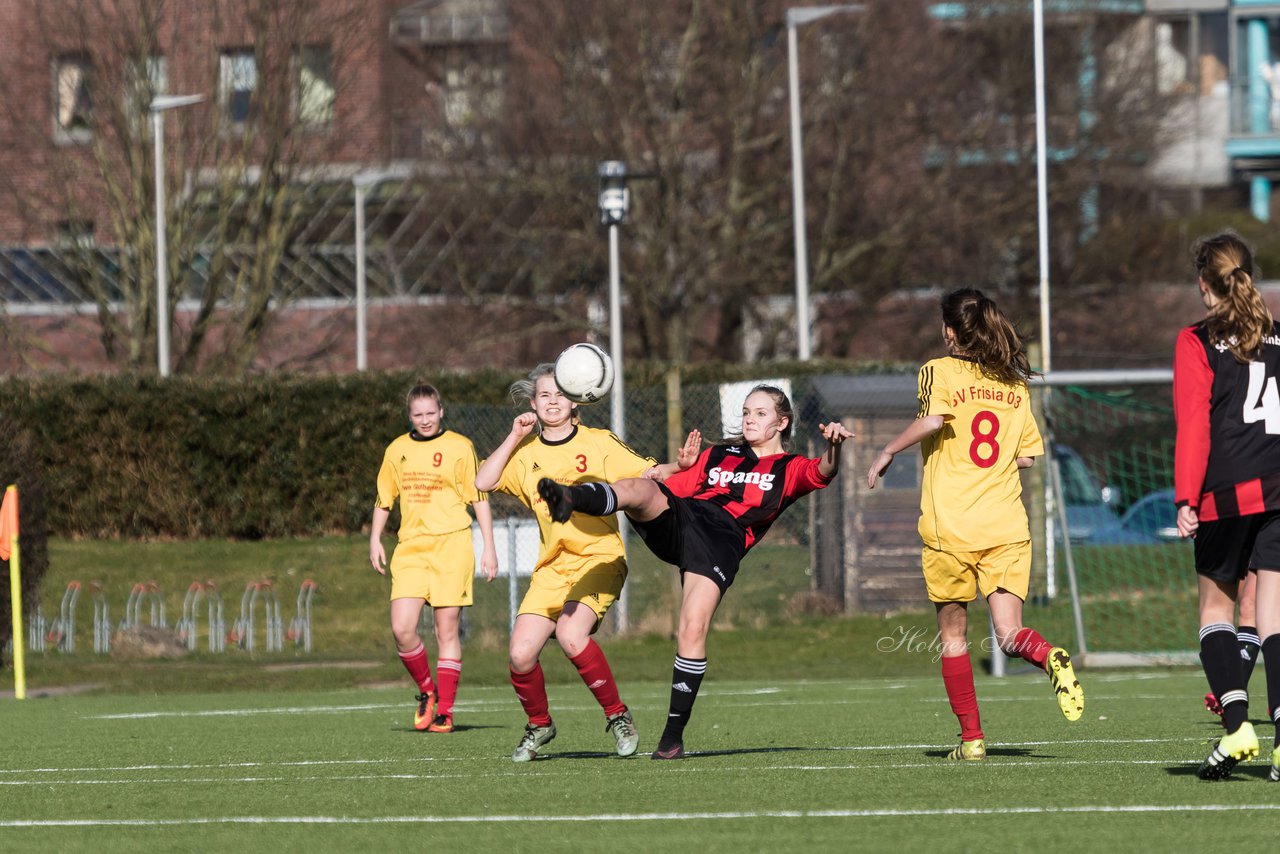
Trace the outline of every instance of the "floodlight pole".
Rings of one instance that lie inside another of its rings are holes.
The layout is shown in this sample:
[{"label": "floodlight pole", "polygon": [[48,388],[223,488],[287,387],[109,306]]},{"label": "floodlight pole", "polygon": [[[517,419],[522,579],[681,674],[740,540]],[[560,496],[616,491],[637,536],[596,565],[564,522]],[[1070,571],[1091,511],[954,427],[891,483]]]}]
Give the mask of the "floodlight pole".
[{"label": "floodlight pole", "polygon": [[[610,356],[614,366],[614,379],[611,391],[611,429],[618,438],[625,441],[624,375],[621,306],[619,227],[627,218],[630,198],[627,185],[628,171],[624,161],[603,161],[598,164],[597,171],[599,180],[598,205],[601,223],[608,228],[610,331]],[[629,621],[629,597],[625,585],[618,599],[615,618],[618,631],[625,631]],[[618,525],[625,544],[626,535],[626,519],[620,515]]]},{"label": "floodlight pole", "polygon": [[170,343],[170,322],[168,301],[167,239],[166,224],[163,114],[168,110],[195,104],[204,100],[204,96],[198,94],[182,96],[156,96],[150,103],[154,149],[156,243],[157,313],[157,369],[160,377],[168,377],[170,373],[171,348]]},{"label": "floodlight pole", "polygon": [[355,252],[356,298],[356,371],[361,372],[367,368],[366,261],[366,248],[365,197],[368,184],[361,182],[359,175],[353,180],[355,195],[355,220],[356,242]]},{"label": "floodlight pole", "polygon": [[363,170],[352,177],[355,196],[355,240],[356,312],[356,370],[361,373],[367,369],[367,249],[366,226],[366,196],[370,188],[386,180],[408,178],[408,173],[402,170]]},{"label": "floodlight pole", "polygon": [[787,8],[785,17],[788,43],[788,67],[792,168],[794,253],[795,253],[797,356],[802,362],[811,358],[811,327],[809,297],[809,274],[807,258],[807,233],[805,209],[802,129],[801,118],[797,27],[835,14],[863,12],[863,5],[831,5]]},{"label": "floodlight pole", "polygon": [[624,372],[623,336],[621,314],[619,225],[626,221],[629,208],[628,170],[624,161],[605,161],[598,164],[599,190],[598,205],[602,224],[608,226],[610,341],[610,356],[614,366],[614,380],[611,392],[611,428],[614,434],[625,441]]}]

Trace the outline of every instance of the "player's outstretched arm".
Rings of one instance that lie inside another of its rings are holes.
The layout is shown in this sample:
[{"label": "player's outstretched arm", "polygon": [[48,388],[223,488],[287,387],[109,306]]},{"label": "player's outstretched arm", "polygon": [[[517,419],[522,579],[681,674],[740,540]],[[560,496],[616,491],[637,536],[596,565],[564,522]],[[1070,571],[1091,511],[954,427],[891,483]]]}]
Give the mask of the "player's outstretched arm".
[{"label": "player's outstretched arm", "polygon": [[819,425],[819,430],[828,442],[828,446],[821,458],[818,467],[819,472],[825,477],[831,477],[838,473],[841,447],[845,441],[854,438],[854,434],[838,422],[834,421]]},{"label": "player's outstretched arm", "polygon": [[689,468],[695,464],[701,452],[702,438],[699,430],[695,429],[690,431],[683,445],[678,449],[676,461],[662,464],[653,467],[645,474],[649,478],[660,482],[678,472]]},{"label": "player's outstretched arm", "polygon": [[885,473],[897,454],[911,447],[942,429],[946,419],[941,415],[927,415],[915,420],[877,454],[867,473],[867,484],[869,489],[874,489],[877,479]]}]

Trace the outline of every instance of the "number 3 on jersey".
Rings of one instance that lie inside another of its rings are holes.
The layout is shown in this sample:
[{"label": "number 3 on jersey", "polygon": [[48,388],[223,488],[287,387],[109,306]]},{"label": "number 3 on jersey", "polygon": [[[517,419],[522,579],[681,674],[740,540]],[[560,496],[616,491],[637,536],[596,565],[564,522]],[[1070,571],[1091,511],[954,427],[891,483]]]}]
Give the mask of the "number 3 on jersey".
[{"label": "number 3 on jersey", "polygon": [[996,439],[1000,426],[999,420],[995,413],[988,410],[982,410],[975,415],[971,423],[971,433],[973,437],[969,451],[970,458],[979,468],[989,468],[997,462],[1000,452],[1000,448]]},{"label": "number 3 on jersey", "polygon": [[1256,361],[1249,364],[1249,380],[1243,412],[1243,423],[1250,424],[1262,421],[1268,434],[1280,434],[1280,393],[1277,388],[1276,377],[1266,377],[1266,365]]}]

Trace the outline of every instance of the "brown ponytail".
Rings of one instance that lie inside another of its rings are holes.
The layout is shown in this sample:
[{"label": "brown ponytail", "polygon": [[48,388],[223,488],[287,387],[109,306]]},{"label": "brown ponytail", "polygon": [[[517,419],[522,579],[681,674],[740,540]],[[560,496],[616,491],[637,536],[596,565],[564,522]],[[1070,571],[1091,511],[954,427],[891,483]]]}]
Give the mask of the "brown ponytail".
[{"label": "brown ponytail", "polygon": [[956,354],[975,360],[983,374],[992,379],[1011,385],[1025,383],[1033,374],[1020,337],[1012,323],[993,301],[976,289],[962,288],[946,294],[941,303],[944,324],[954,333]]}]

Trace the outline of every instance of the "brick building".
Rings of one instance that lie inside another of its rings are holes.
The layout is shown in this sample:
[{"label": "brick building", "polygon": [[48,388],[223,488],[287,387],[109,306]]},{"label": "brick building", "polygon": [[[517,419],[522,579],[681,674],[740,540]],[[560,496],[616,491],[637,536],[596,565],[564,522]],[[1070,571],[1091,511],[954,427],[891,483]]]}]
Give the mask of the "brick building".
[{"label": "brick building", "polygon": [[[600,300],[583,296],[601,280],[599,258],[584,250],[575,278],[543,314],[508,296],[526,291],[520,250],[458,224],[467,214],[441,209],[429,191],[433,163],[476,142],[484,117],[499,113],[509,87],[507,57],[518,37],[506,0],[62,0],[11,0],[0,11],[0,373],[147,368],[155,350],[156,307],[146,297],[155,291],[150,105],[155,96],[201,94],[205,101],[163,113],[176,346],[200,338],[205,361],[251,337],[257,341],[254,360],[226,370],[350,370],[356,359],[354,176],[368,177],[368,367],[526,365],[600,326]],[[1139,328],[1120,334],[1117,318],[1139,318],[1162,330],[1184,319],[1184,293],[1112,287],[1081,295],[1056,316],[1055,362],[1065,366],[1147,365],[1164,359]],[[827,292],[815,297],[814,332],[822,355],[912,360],[931,352],[935,323],[931,296],[920,305],[905,293],[874,304]],[[1162,53],[1218,49],[1218,30],[1256,35],[1250,50],[1261,55],[1276,3],[1133,2],[1080,6],[1153,20]],[[780,277],[771,283],[774,308],[753,327],[710,315],[699,323],[740,331],[740,354],[691,344],[692,358],[787,353],[792,305]],[[307,205],[307,222],[292,221],[250,190],[275,184]],[[1274,129],[1260,108],[1242,143],[1274,147]],[[1249,150],[1253,199],[1269,198],[1270,174]],[[1192,181],[1197,194],[1245,175],[1225,170]],[[1187,90],[1199,99],[1226,97],[1218,76]],[[227,282],[211,323],[205,294],[214,282]],[[974,4],[929,4],[935,18],[953,17]],[[606,66],[587,44],[577,46],[579,64]],[[261,305],[286,294],[293,304],[286,311],[266,312]],[[190,221],[180,220],[175,198],[196,202]],[[250,284],[265,280],[277,293],[251,293]],[[445,257],[467,242],[469,258]],[[275,230],[297,235],[290,243],[274,239]],[[1151,319],[1170,301],[1169,320]],[[1217,10],[1203,20],[1196,8]]]},{"label": "brick building", "polygon": [[[201,270],[215,266],[205,246],[236,242],[219,210],[274,180],[304,199],[308,221],[289,223],[301,242],[320,248],[272,275],[299,305],[276,318],[253,369],[348,370],[354,326],[351,287],[355,277],[353,176],[379,174],[394,188],[371,197],[370,239],[423,211],[406,179],[452,145],[463,143],[477,111],[497,110],[509,26],[501,0],[322,0],[309,4],[254,0],[125,0],[21,0],[0,6],[0,96],[6,105],[0,124],[0,294],[6,308],[0,370],[11,372],[118,368],[123,360],[98,331],[107,315],[123,330],[154,322],[151,306],[131,316],[122,306],[141,300],[154,286],[153,171],[153,98],[201,95],[201,102],[162,111],[170,255],[183,254],[169,277],[183,276],[173,311],[176,337],[188,336],[201,321],[199,302],[212,279]],[[433,294],[403,286],[401,271],[388,269],[376,254],[370,257],[372,367],[402,365],[407,359],[467,361],[467,341],[440,354],[404,347],[425,315],[448,328],[511,330],[497,305],[490,324],[468,320],[474,308],[458,304],[442,310]],[[225,267],[233,278],[264,246],[252,243]],[[174,198],[197,200],[189,222],[175,221]],[[201,335],[214,340],[236,334],[215,324]],[[175,247],[181,229],[204,232]],[[243,228],[239,244],[255,239]],[[265,216],[252,209],[240,219]],[[520,345],[510,357],[527,358]]]}]

